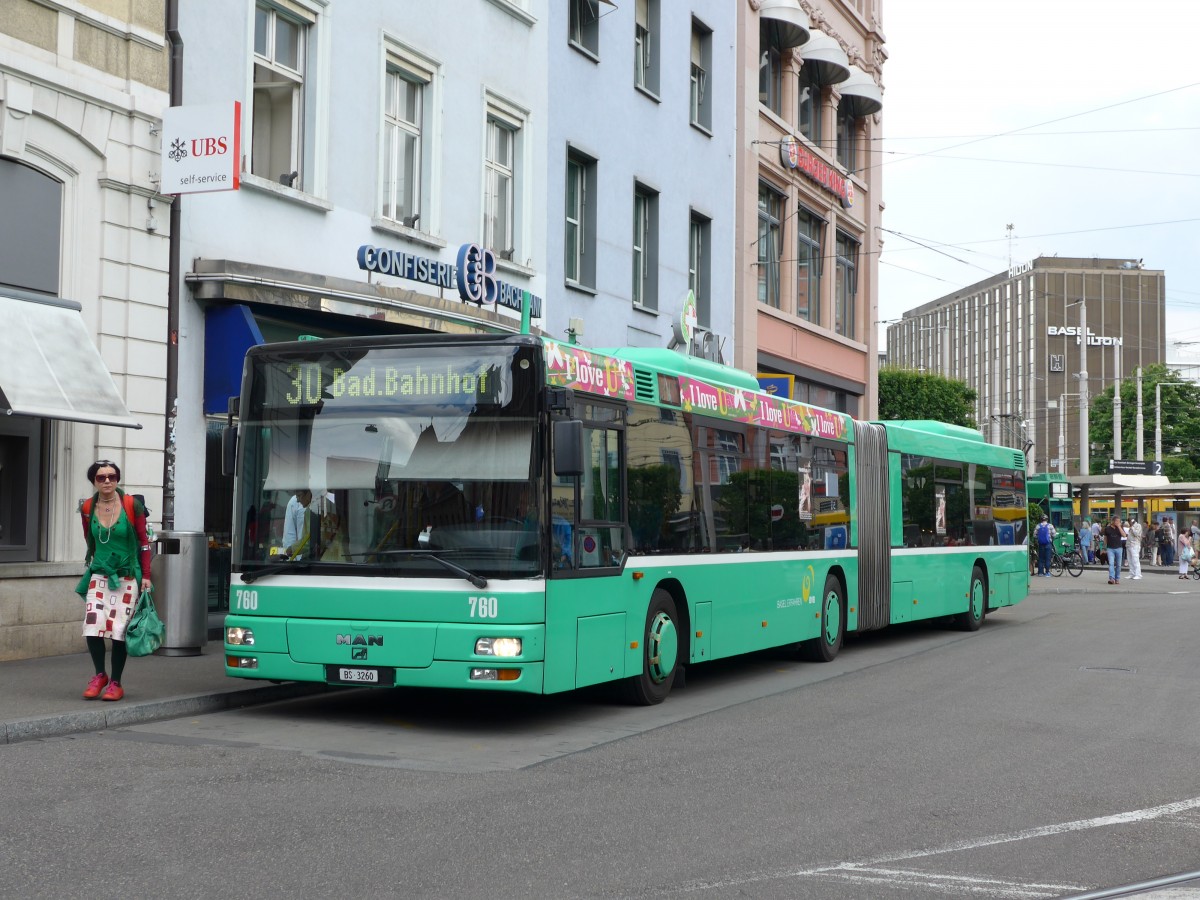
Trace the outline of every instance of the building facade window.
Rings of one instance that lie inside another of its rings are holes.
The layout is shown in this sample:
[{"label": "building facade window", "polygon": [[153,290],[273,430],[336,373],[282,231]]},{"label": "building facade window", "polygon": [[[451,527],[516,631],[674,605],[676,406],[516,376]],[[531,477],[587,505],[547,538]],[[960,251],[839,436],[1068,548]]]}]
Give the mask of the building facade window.
[{"label": "building facade window", "polygon": [[782,113],[782,97],[783,75],[782,52],[773,31],[764,19],[760,26],[759,102],[778,115]]},{"label": "building facade window", "polygon": [[698,323],[705,328],[711,325],[711,302],[710,289],[711,269],[709,261],[711,246],[711,220],[694,211],[690,215],[689,231],[688,286],[694,297]]},{"label": "building facade window", "polygon": [[838,334],[853,338],[855,334],[855,307],[857,292],[857,268],[859,243],[844,233],[838,232],[836,240],[836,273],[834,301],[834,329]]},{"label": "building facade window", "polygon": [[712,31],[694,18],[692,22],[691,45],[690,91],[690,121],[692,125],[708,130],[712,128],[712,112],[711,101],[708,95],[707,84],[712,65]]},{"label": "building facade window", "polygon": [[289,4],[286,12],[269,4],[260,3],[255,6],[251,158],[251,174],[299,189],[305,186],[305,167],[304,140],[309,32],[316,18],[307,16],[298,4]]},{"label": "building facade window", "polygon": [[486,128],[484,217],[483,238],[484,246],[493,250],[500,258],[512,260],[515,254],[517,149],[519,130],[515,124],[489,113]]},{"label": "building facade window", "polygon": [[[0,196],[6,199],[0,206],[0,285],[57,296],[60,288],[63,194],[63,183],[31,167],[0,156]],[[49,431],[47,420],[19,415],[0,416],[0,562],[31,562],[40,559],[42,525],[43,447],[48,445]]]},{"label": "building facade window", "polygon": [[599,0],[569,0],[569,43],[595,57],[599,57]]},{"label": "building facade window", "polygon": [[849,111],[839,107],[837,117],[837,145],[836,149],[838,162],[849,172],[855,172],[857,156],[857,141],[858,119]]},{"label": "building facade window", "polygon": [[797,89],[797,127],[801,134],[816,146],[820,147],[822,139],[822,103],[823,91],[815,65],[802,65],[798,76]]},{"label": "building facade window", "polygon": [[780,304],[780,270],[782,243],[782,222],[785,199],[783,195],[767,185],[760,183],[758,195],[758,235],[757,240],[758,302],[778,308]]},{"label": "building facade window", "polygon": [[641,185],[635,185],[633,210],[632,261],[632,296],[634,305],[647,309],[657,309],[657,194],[650,189]]},{"label": "building facade window", "polygon": [[634,82],[638,88],[657,95],[659,88],[658,44],[659,26],[659,0],[635,0],[634,61],[635,65]]},{"label": "building facade window", "polygon": [[565,280],[570,285],[594,288],[596,281],[595,248],[596,218],[596,161],[573,150],[568,152],[566,175],[564,244],[565,248]]},{"label": "building facade window", "polygon": [[804,208],[797,212],[797,278],[795,315],[819,325],[820,319],[820,290],[822,267],[822,240],[825,222]]},{"label": "building facade window", "polygon": [[428,213],[423,208],[431,156],[428,137],[433,131],[428,125],[428,99],[434,74],[432,69],[396,48],[388,51],[385,74],[382,165],[380,213],[383,218],[428,231],[431,226]]}]

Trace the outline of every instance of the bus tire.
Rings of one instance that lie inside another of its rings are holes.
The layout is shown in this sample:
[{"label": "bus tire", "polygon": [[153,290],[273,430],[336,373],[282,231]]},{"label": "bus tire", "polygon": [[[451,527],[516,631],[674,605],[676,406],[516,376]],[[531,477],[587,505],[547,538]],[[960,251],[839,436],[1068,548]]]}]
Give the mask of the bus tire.
[{"label": "bus tire", "polygon": [[819,662],[830,662],[836,658],[844,642],[846,613],[845,599],[840,580],[830,573],[826,579],[824,589],[820,598],[820,630],[817,637],[800,643],[798,647],[799,656],[805,660]]},{"label": "bus tire", "polygon": [[682,644],[679,633],[679,623],[674,599],[669,592],[660,588],[653,592],[646,616],[642,644],[642,672],[625,681],[625,694],[628,701],[637,705],[654,705],[662,702],[670,692],[679,669],[679,657]]},{"label": "bus tire", "polygon": [[967,610],[956,617],[956,624],[962,631],[977,631],[981,626],[986,613],[987,597],[987,592],[982,569],[977,565],[972,569],[968,599],[968,605]]}]

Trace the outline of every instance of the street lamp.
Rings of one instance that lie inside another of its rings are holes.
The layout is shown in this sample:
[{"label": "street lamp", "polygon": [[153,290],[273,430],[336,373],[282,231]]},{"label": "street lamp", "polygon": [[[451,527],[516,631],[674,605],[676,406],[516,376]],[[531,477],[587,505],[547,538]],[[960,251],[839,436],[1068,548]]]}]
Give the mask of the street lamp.
[{"label": "street lamp", "polygon": [[1156,426],[1155,435],[1155,462],[1161,462],[1162,458],[1162,450],[1161,441],[1162,437],[1161,428],[1161,390],[1162,386],[1188,386],[1191,382],[1160,382],[1156,384],[1155,393]]},{"label": "street lamp", "polygon": [[[1065,402],[1068,397],[1081,397],[1080,393],[1064,393],[1060,394],[1059,407],[1059,413],[1060,423],[1058,449],[1059,457],[1059,472],[1066,475],[1066,441],[1065,418]],[[1081,449],[1081,466],[1080,475],[1089,474],[1082,469],[1083,462]]]}]

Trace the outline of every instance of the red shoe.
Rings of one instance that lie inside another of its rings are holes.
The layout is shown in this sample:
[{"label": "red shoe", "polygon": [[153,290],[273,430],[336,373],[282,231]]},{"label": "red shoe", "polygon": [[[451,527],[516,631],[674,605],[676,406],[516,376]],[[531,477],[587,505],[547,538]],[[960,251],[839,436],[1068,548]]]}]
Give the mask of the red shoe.
[{"label": "red shoe", "polygon": [[112,680],[100,698],[105,701],[118,701],[122,699],[124,695],[124,691],[119,682]]},{"label": "red shoe", "polygon": [[83,694],[83,698],[89,700],[94,699],[99,696],[101,692],[109,682],[107,675],[103,673],[98,673],[89,682]]}]

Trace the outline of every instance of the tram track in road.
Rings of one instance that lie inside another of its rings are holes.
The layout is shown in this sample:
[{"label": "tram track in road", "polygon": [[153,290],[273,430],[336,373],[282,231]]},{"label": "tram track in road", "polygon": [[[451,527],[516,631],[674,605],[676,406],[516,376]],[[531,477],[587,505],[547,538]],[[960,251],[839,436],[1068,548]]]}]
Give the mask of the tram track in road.
[{"label": "tram track in road", "polygon": [[[739,877],[689,884],[664,892],[670,896],[723,897],[757,890],[768,896],[781,895],[774,889],[791,883],[795,888],[794,896],[820,896],[810,887],[814,882],[869,888],[871,897],[938,896],[999,898],[1003,900],[1099,900],[1135,896],[1174,900],[1200,899],[1200,872],[1195,871],[1111,888],[1092,889],[1076,882],[1006,878],[953,865],[953,858],[965,854],[974,858],[991,848],[1099,830],[1160,824],[1170,827],[1200,828],[1200,797],[1120,813],[1040,826],[937,846],[815,866],[745,874]],[[929,861],[948,858],[946,865],[922,866]]]},{"label": "tram track in road", "polygon": [[1144,900],[1195,900],[1200,897],[1200,871],[1192,871],[1108,889],[1103,889],[1074,895],[1061,900],[1114,900],[1125,897],[1140,897]]}]

